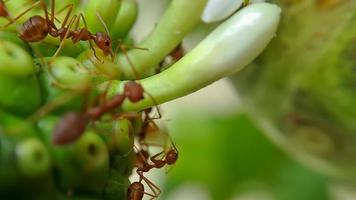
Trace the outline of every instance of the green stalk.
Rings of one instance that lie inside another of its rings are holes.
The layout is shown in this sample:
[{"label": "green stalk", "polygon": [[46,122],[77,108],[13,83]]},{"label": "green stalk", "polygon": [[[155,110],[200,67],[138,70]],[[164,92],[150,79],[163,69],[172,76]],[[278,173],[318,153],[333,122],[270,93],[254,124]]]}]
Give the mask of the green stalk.
[{"label": "green stalk", "polygon": [[[140,47],[144,47],[150,49],[146,51],[135,49],[129,51],[128,55],[139,75],[141,75],[154,67],[168,55],[182,40],[200,21],[200,17],[205,7],[207,0],[173,0],[162,18],[155,28],[145,40],[137,45]],[[125,78],[132,79],[136,79],[136,76],[124,55],[120,55],[118,58],[118,62]]]},{"label": "green stalk", "polygon": [[[278,25],[281,9],[275,5],[264,3],[254,4],[245,8],[226,21],[217,28],[194,49],[174,65],[170,68],[161,73],[139,81],[143,86],[146,92],[145,99],[137,103],[131,103],[126,101],[123,106],[123,110],[141,110],[153,106],[154,102],[147,93],[154,97],[155,101],[160,104],[179,97],[186,95],[202,88],[228,75],[240,70],[254,59],[267,45],[274,36]],[[116,93],[122,91],[123,84],[113,84],[110,93]]]},{"label": "green stalk", "polygon": [[114,24],[112,29],[110,29],[110,36],[113,38],[121,38],[121,39],[125,38],[128,33],[131,29],[135,22],[138,14],[138,10],[137,3],[135,0],[123,0],[122,3],[121,7],[117,16]]}]

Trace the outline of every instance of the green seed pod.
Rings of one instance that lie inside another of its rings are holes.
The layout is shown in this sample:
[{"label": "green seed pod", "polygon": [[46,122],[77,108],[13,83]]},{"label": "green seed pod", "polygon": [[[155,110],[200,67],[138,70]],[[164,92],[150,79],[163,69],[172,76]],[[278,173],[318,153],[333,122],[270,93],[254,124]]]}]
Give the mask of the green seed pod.
[{"label": "green seed pod", "polygon": [[53,76],[51,77],[56,81],[57,81],[60,87],[77,89],[80,90],[84,90],[89,87],[91,82],[90,80],[90,76],[87,72],[87,69],[78,61],[70,57],[57,57],[50,65],[48,69]]},{"label": "green seed pod", "polygon": [[108,28],[110,30],[114,23],[118,12],[120,8],[121,4],[121,0],[104,0],[100,1],[94,0],[88,0],[86,4],[83,5],[83,11],[90,31],[94,33],[97,32],[105,32],[105,29],[97,15],[97,13],[101,17]]},{"label": "green seed pod", "polygon": [[32,177],[36,177],[41,175],[46,174],[50,171],[51,163],[49,154],[46,148],[42,142],[39,139],[35,138],[29,138],[17,144],[15,152],[16,152],[16,155],[17,165],[21,173],[22,174],[27,177],[31,178]]},{"label": "green seed pod", "polygon": [[100,123],[99,122],[96,126],[97,130],[103,137],[106,142],[108,147],[111,154],[116,154],[125,155],[131,151],[132,151],[134,143],[133,133],[133,129],[132,124],[129,120],[125,119],[120,119],[115,121],[104,123],[106,122]]},{"label": "green seed pod", "polygon": [[73,148],[75,160],[76,160],[83,172],[89,172],[104,168],[108,170],[108,161],[109,161],[107,148],[104,142],[96,133],[91,131],[87,131],[79,140],[79,141],[74,144]]},{"label": "green seed pod", "polygon": [[9,190],[15,185],[19,184],[21,181],[21,176],[18,172],[16,165],[15,156],[14,158],[15,141],[12,140],[0,131],[0,153],[0,193],[3,194],[7,192]]},{"label": "green seed pod", "polygon": [[103,196],[105,200],[111,200],[126,199],[126,195],[128,187],[130,186],[130,182],[127,176],[124,176],[122,175],[117,171],[113,169],[111,169],[109,175],[109,179],[107,182],[104,192]]},{"label": "green seed pod", "polygon": [[38,65],[40,65],[42,69],[38,75],[41,85],[45,103],[56,102],[57,105],[55,111],[60,112],[64,112],[68,110],[79,110],[82,106],[84,95],[88,90],[91,86],[91,77],[87,72],[85,67],[80,63],[74,59],[69,57],[57,57],[54,61],[50,66],[47,65],[43,66],[43,63],[38,60]]},{"label": "green seed pod", "polygon": [[133,150],[126,155],[116,155],[112,157],[111,162],[111,167],[123,175],[130,176],[132,172],[134,166],[133,165],[134,160],[135,156],[135,152]]},{"label": "green seed pod", "polygon": [[[49,160],[48,153],[38,138],[38,132],[32,124],[12,115],[0,110],[0,194],[7,193],[10,197],[6,199],[12,199],[16,197],[13,192],[22,191],[22,190],[26,191],[32,184],[37,183],[37,188],[42,182],[49,181],[50,177],[48,173],[46,173],[47,164]],[[41,158],[40,162],[34,163],[31,158],[35,150],[36,150]],[[47,184],[46,189],[42,186],[43,192],[50,189],[51,185]]]},{"label": "green seed pod", "polygon": [[110,30],[111,36],[114,38],[125,38],[127,34],[128,34],[135,22],[138,14],[138,10],[137,3],[135,0],[123,0],[122,3],[121,7],[114,23],[114,25]]},{"label": "green seed pod", "polygon": [[12,141],[18,142],[25,138],[32,137],[36,137],[38,136],[37,129],[29,122],[19,117],[13,115],[0,109],[0,133],[7,137]]},{"label": "green seed pod", "polygon": [[[0,108],[15,114],[26,116],[30,114],[36,110],[40,106],[42,101],[41,97],[41,93],[39,83],[35,75],[33,74],[26,78],[16,78],[3,75],[0,75]],[[32,95],[25,95],[30,94]]]},{"label": "green seed pod", "polygon": [[0,52],[1,61],[0,66],[0,75],[5,75],[24,78],[34,73],[34,68],[31,57],[25,50],[16,44],[9,41],[1,40],[0,41],[0,47],[1,45]]},{"label": "green seed pod", "polygon": [[24,49],[28,50],[28,46],[26,46],[26,43],[18,37],[18,33],[11,32],[7,31],[0,31],[0,41],[6,41],[11,42],[23,48]]},{"label": "green seed pod", "polygon": [[[41,102],[41,93],[38,81],[34,73],[35,69],[30,56],[26,51],[16,44],[12,43],[12,42],[0,40],[1,47],[0,50],[0,56],[2,59],[0,65],[0,107],[8,111],[21,115],[27,115],[36,110],[40,106]],[[23,95],[29,93],[32,95]]]}]

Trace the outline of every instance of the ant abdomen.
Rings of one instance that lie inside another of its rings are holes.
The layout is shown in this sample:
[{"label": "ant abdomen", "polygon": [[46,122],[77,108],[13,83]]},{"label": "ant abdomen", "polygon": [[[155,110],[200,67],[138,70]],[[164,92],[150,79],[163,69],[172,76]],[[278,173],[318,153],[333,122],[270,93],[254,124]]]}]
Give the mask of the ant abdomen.
[{"label": "ant abdomen", "polygon": [[20,34],[20,38],[25,41],[30,42],[37,42],[43,40],[48,34],[50,29],[45,18],[42,17],[37,15],[35,15],[28,20],[23,23],[22,29]]},{"label": "ant abdomen", "polygon": [[127,200],[142,200],[145,192],[144,191],[144,187],[142,183],[138,182],[133,182],[128,189],[127,194]]},{"label": "ant abdomen", "polygon": [[83,113],[75,112],[68,112],[63,116],[54,128],[53,137],[53,143],[57,145],[63,145],[71,143],[80,137],[84,132],[86,128],[87,124],[88,121],[86,117]]}]

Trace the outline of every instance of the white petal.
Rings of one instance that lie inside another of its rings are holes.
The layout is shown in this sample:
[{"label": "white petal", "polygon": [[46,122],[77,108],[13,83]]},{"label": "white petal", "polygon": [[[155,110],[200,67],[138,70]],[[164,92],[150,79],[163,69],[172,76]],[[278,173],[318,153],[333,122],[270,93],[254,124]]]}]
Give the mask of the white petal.
[{"label": "white petal", "polygon": [[216,22],[222,20],[226,18],[236,11],[242,5],[243,1],[244,0],[209,0],[201,17],[202,21],[206,22],[207,23]]}]

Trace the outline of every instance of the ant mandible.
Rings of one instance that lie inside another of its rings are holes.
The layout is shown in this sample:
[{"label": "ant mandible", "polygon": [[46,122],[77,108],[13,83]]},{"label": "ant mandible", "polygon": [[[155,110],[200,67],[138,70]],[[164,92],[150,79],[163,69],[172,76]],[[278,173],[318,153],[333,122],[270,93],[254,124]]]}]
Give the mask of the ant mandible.
[{"label": "ant mandible", "polygon": [[141,84],[134,81],[128,81],[124,86],[124,92],[121,94],[117,94],[110,99],[98,106],[90,108],[86,111],[82,112],[69,112],[65,114],[57,124],[54,129],[53,136],[53,143],[57,145],[63,145],[71,143],[81,136],[85,130],[87,125],[91,121],[95,121],[99,119],[103,115],[121,106],[126,98],[131,102],[136,103],[144,98],[144,90]]},{"label": "ant mandible", "polygon": [[[68,8],[68,10],[60,28],[57,28],[54,22],[55,18],[55,0],[51,0],[51,14],[50,18],[49,15],[46,4],[43,0],[39,2],[42,6],[45,14],[45,19],[41,16],[37,15],[31,17],[26,21],[24,22],[20,31],[20,38],[27,42],[37,42],[42,40],[49,35],[53,37],[59,37],[61,41],[59,47],[53,57],[55,58],[58,54],[64,44],[64,40],[70,38],[74,44],[80,41],[88,41],[91,49],[93,50],[96,57],[95,50],[91,42],[92,41],[102,50],[105,56],[110,55],[113,59],[112,47],[112,43],[106,26],[100,16],[98,16],[100,20],[103,24],[105,28],[106,32],[99,32],[92,34],[88,29],[86,21],[82,13],[78,15],[73,15],[69,21],[69,18],[73,9],[74,4],[69,4],[62,8],[60,12]],[[16,17],[14,19],[4,26],[4,28],[8,26],[21,17],[29,11],[39,3],[36,2],[28,9]],[[80,19],[82,19],[84,24],[85,28],[79,28]],[[71,29],[74,23],[75,25],[74,31]]]}]

